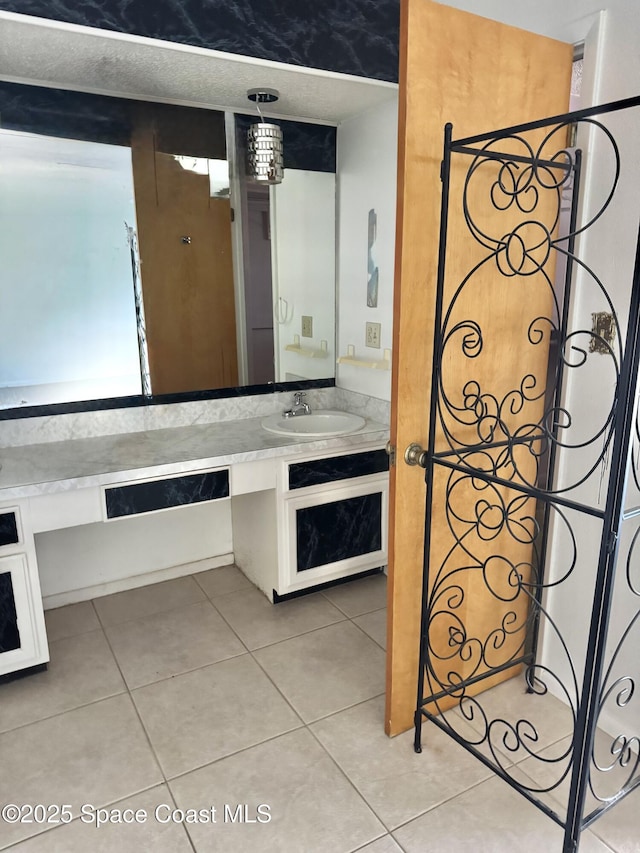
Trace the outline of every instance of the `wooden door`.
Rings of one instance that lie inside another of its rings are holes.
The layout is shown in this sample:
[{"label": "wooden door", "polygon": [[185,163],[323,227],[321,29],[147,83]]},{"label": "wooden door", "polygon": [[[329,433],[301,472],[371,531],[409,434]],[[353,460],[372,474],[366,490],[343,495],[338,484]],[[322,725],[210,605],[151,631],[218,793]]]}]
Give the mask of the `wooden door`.
[{"label": "wooden door", "polygon": [[[414,441],[427,446],[441,189],[440,177],[444,124],[453,123],[455,139],[560,113],[568,108],[572,58],[572,45],[561,43],[425,0],[402,0],[401,12],[398,192],[391,437],[398,459],[391,473],[390,494],[389,581],[386,732],[392,736],[411,727],[416,704],[426,495],[423,469],[404,464],[403,450]],[[501,306],[494,321],[509,330],[511,305]],[[456,245],[456,223],[451,223],[448,240]],[[460,242],[460,255],[465,256],[465,244]],[[447,524],[444,515],[434,523]]]}]

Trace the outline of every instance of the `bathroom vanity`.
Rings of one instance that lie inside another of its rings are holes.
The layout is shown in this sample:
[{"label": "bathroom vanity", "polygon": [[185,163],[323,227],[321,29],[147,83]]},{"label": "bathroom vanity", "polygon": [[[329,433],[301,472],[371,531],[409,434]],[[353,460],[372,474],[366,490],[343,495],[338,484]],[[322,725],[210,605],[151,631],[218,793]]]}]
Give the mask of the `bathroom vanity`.
[{"label": "bathroom vanity", "polygon": [[231,504],[235,563],[272,601],[386,564],[386,536],[388,463],[384,448],[388,429],[381,423],[367,419],[359,432],[332,438],[304,438],[270,433],[261,426],[262,418],[245,419],[13,447],[3,449],[0,476],[0,611],[4,628],[0,637],[0,677],[44,664],[49,659],[38,570],[37,534],[97,523],[107,525],[156,513],[186,512],[195,505],[225,501]]}]

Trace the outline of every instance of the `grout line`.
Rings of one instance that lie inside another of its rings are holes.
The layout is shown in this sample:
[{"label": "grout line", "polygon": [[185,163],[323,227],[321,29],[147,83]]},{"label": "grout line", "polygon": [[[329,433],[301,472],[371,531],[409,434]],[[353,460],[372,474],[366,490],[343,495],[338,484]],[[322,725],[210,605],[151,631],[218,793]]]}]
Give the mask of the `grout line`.
[{"label": "grout line", "polygon": [[160,761],[141,716],[137,705],[128,684],[127,683],[118,660],[112,647],[105,630],[105,637],[114,659],[125,685],[128,697],[137,717],[154,759],[162,776],[163,781],[166,783],[167,779]]},{"label": "grout line", "polygon": [[[361,614],[361,616],[351,617],[350,621],[372,641],[382,649],[386,654],[386,646],[384,646],[371,636],[362,626],[358,624],[355,620],[360,618],[365,615],[370,615],[368,614]],[[370,613],[375,613],[384,611],[386,615],[386,608],[381,608],[375,611],[371,611]],[[386,636],[386,629],[385,634]]]},{"label": "grout line", "polygon": [[173,783],[185,777],[215,765],[227,759],[232,758],[268,743],[298,732],[304,731],[307,727],[303,722],[300,725],[285,731],[279,732],[253,744],[249,744],[231,752],[220,756],[212,760],[169,777],[166,782],[169,786]]},{"label": "grout line", "polygon": [[365,804],[370,811],[384,828],[385,832],[373,840],[377,840],[390,832],[389,828],[383,819],[377,813],[342,766],[338,762],[327,748],[322,742],[310,726],[306,728],[321,748],[358,796]]},{"label": "grout line", "polygon": [[[54,832],[58,830],[62,830],[64,826],[68,826],[79,822],[81,815],[79,814],[67,823],[62,823],[52,826],[19,839],[7,845],[0,844],[0,851],[10,850],[15,848],[19,848],[23,844]],[[138,796],[154,789],[164,784],[167,788],[172,799],[175,803],[172,793],[168,788],[168,783],[159,781],[133,792],[119,797],[115,800],[104,802],[90,804],[97,809],[110,809],[134,797]],[[38,824],[34,823],[34,825],[46,826],[46,824]]]},{"label": "grout line", "polygon": [[128,691],[132,693],[170,680],[179,678],[186,675],[242,657],[250,653],[247,649],[220,659],[207,662],[191,668],[182,670],[179,672],[163,676],[153,681],[143,683],[138,685],[132,686],[127,685]]},{"label": "grout line", "polygon": [[[121,696],[128,695],[129,692],[125,683],[121,691],[105,695],[90,701],[82,703],[30,721],[11,728],[0,731],[0,737],[10,733],[17,732],[27,727],[37,725],[56,718],[100,703]],[[33,675],[28,677],[36,677],[37,673]]]},{"label": "grout line", "polygon": [[254,648],[249,648],[238,632],[222,611],[217,608],[215,602],[211,601],[212,605],[228,626],[252,655],[255,652],[261,651],[298,638],[310,634],[350,621],[349,617],[344,617],[335,621],[313,628],[305,630],[287,637],[282,638]]}]

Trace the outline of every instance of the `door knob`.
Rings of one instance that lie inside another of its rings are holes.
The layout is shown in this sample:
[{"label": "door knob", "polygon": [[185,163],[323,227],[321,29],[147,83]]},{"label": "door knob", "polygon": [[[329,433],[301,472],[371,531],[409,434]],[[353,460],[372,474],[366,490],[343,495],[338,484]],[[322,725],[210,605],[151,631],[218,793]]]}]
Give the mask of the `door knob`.
[{"label": "door knob", "polygon": [[406,464],[413,466],[417,465],[425,469],[427,462],[427,453],[419,443],[412,443],[406,448],[404,456]]}]

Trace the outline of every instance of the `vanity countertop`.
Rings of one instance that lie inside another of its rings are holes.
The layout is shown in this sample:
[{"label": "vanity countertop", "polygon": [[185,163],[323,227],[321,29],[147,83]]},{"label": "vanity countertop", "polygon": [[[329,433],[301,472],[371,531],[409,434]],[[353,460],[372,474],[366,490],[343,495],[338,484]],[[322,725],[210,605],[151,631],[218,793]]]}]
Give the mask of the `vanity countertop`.
[{"label": "vanity countertop", "polygon": [[273,457],[289,456],[312,451],[338,451],[368,443],[385,442],[388,438],[388,426],[368,418],[362,430],[347,435],[321,439],[302,439],[298,436],[284,436],[268,432],[261,427],[261,417],[218,422],[20,446],[0,449],[0,501],[87,487],[174,474]]}]

